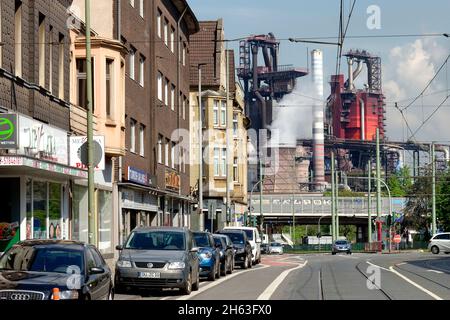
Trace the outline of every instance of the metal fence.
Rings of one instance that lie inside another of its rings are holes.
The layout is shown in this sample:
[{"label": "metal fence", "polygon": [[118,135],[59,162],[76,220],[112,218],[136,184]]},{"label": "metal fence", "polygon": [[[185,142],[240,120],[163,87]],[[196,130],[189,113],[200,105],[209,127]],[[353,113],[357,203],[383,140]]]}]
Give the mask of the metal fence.
[{"label": "metal fence", "polygon": [[[284,248],[284,253],[307,252],[331,252],[332,245],[328,244],[323,244],[319,246],[318,244],[308,245],[295,245],[294,247],[286,246]],[[417,241],[408,244],[404,243],[399,243],[398,250],[402,251],[407,250],[417,250],[421,249],[426,251],[428,247],[428,242],[422,242]],[[358,243],[352,244],[352,252],[373,252],[378,251],[379,243],[373,242],[370,247],[365,243]],[[397,250],[397,245],[393,245],[391,250]],[[383,245],[381,249],[387,250],[388,248]]]}]

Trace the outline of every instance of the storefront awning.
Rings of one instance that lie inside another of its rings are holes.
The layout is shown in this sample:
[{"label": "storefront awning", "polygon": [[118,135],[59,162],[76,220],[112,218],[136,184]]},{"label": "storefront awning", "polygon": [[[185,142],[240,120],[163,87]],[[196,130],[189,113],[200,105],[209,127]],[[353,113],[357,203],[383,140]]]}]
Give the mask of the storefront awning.
[{"label": "storefront awning", "polygon": [[41,173],[45,175],[60,175],[67,176],[75,178],[88,179],[88,171],[60,164],[42,160],[24,156],[7,156],[0,156],[0,170],[4,170],[11,174],[15,173],[20,174],[25,174],[29,173],[32,174]]}]

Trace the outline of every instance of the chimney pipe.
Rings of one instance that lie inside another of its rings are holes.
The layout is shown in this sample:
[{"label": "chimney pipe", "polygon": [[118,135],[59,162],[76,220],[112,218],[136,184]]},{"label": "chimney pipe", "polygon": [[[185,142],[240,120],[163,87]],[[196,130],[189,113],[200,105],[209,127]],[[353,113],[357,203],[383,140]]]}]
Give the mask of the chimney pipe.
[{"label": "chimney pipe", "polygon": [[353,74],[353,58],[348,57],[348,77],[349,77],[348,81],[348,85],[347,89],[350,91],[352,91],[354,87]]}]

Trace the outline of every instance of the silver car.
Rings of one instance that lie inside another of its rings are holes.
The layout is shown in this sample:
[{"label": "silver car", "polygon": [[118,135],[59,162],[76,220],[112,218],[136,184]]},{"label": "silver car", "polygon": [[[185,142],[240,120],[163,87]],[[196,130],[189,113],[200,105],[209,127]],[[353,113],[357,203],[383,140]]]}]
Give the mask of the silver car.
[{"label": "silver car", "polygon": [[441,233],[433,236],[429,243],[428,248],[433,254],[439,254],[441,251],[449,255],[450,251],[450,233]]},{"label": "silver car", "polygon": [[283,244],[276,242],[271,242],[268,248],[268,253],[271,254],[277,254],[282,255],[284,253]]},{"label": "silver car", "polygon": [[189,229],[183,228],[161,227],[148,227],[144,228],[138,228],[133,231],[128,238],[124,246],[115,247],[121,252],[115,268],[115,290],[117,294],[131,288],[146,289],[179,288],[183,294],[189,295],[193,289],[195,291],[199,289],[199,260],[197,255],[198,249],[195,247],[192,233]]},{"label": "silver car", "polygon": [[334,255],[338,253],[342,253],[351,254],[351,244],[349,241],[345,240],[335,240],[332,245],[332,255]]}]

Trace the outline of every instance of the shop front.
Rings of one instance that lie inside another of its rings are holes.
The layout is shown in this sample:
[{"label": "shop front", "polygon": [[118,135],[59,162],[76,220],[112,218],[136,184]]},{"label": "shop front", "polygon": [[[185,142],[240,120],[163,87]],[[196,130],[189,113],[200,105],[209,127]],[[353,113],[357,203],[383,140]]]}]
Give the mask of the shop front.
[{"label": "shop front", "polygon": [[2,206],[0,213],[0,252],[4,251],[20,240],[33,239],[69,239],[69,187],[71,179],[87,179],[87,171],[68,166],[68,135],[66,131],[45,124],[41,122],[19,114],[9,114],[15,133],[7,136],[16,143],[0,144],[0,191],[0,199]]},{"label": "shop front", "polygon": [[126,169],[126,173],[127,181],[119,184],[119,196],[121,217],[120,222],[120,243],[123,243],[133,229],[137,227],[146,226],[156,226],[160,225],[158,214],[158,200],[156,190],[156,177],[137,168],[129,166]]},{"label": "shop front", "polygon": [[165,174],[165,190],[159,192],[159,211],[161,216],[162,226],[186,227],[190,227],[190,214],[189,216],[191,199],[180,194],[181,178],[179,174],[175,171],[170,169],[166,169]]}]

